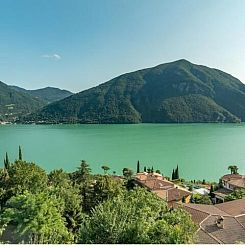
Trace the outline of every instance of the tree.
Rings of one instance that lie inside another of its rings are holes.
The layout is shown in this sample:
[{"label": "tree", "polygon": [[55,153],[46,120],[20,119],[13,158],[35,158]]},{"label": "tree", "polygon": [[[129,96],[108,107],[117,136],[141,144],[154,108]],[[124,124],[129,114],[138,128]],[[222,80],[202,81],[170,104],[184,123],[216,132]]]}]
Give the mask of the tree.
[{"label": "tree", "polygon": [[172,178],[170,179],[175,180],[176,179],[175,176],[175,170],[173,168],[172,174]]},{"label": "tree", "polygon": [[212,197],[214,197],[214,192],[213,194],[214,190],[214,186],[212,185],[211,184],[210,189],[209,195]]},{"label": "tree", "polygon": [[104,202],[117,196],[124,190],[123,183],[122,181],[113,179],[111,176],[106,175],[102,176],[103,175],[97,175],[95,178],[94,184],[91,193],[91,202],[90,200],[91,205],[90,210],[100,203]]},{"label": "tree", "polygon": [[74,242],[77,242],[78,233],[83,217],[84,219],[83,208],[83,198],[80,193],[80,186],[76,184],[74,186],[70,179],[68,174],[61,169],[59,170],[54,170],[48,175],[49,179],[49,189],[52,194],[59,200],[64,203],[64,209],[62,215],[66,221],[66,226],[70,232],[71,231],[74,236]]},{"label": "tree", "polygon": [[6,156],[4,160],[4,166],[6,170],[7,168],[7,171],[10,167],[10,162],[8,157],[8,153],[6,151]]},{"label": "tree", "polygon": [[156,173],[161,174],[161,171],[160,170],[156,170]]},{"label": "tree", "polygon": [[74,183],[78,183],[79,184],[90,179],[91,175],[91,169],[85,160],[81,160],[81,163],[79,168],[78,166],[78,170],[72,173],[71,174],[71,179],[72,179]]},{"label": "tree", "polygon": [[106,175],[108,173],[106,172],[110,170],[110,167],[103,165],[105,166],[100,167],[104,170],[104,174]]},{"label": "tree", "polygon": [[144,168],[144,172],[148,171],[147,170],[145,165]]},{"label": "tree", "polygon": [[7,199],[14,195],[21,194],[25,191],[36,194],[37,193],[44,191],[47,187],[47,183],[48,179],[45,171],[34,163],[31,163],[23,161],[16,161],[15,163],[10,165],[8,172],[9,177],[7,181],[5,182],[6,196]]},{"label": "tree", "polygon": [[52,170],[48,175],[48,184],[49,186],[58,187],[62,187],[67,186],[72,184],[70,178],[69,179],[69,174],[63,171],[65,170],[62,169]]},{"label": "tree", "polygon": [[231,174],[238,174],[238,167],[235,165],[230,165],[229,167],[228,165],[228,170],[232,171],[231,172]]},{"label": "tree", "polygon": [[13,243],[60,243],[71,242],[73,239],[72,235],[70,234],[65,226],[65,221],[60,214],[60,210],[63,209],[63,204],[54,197],[50,197],[48,193],[31,194],[25,191],[23,194],[12,197],[7,203],[7,207],[3,211],[0,217],[1,222],[1,226],[3,229],[3,238],[5,233],[13,235],[8,236],[11,240],[8,242]]},{"label": "tree", "polygon": [[70,174],[74,186],[77,185],[79,186],[80,194],[83,201],[82,203],[82,207],[84,212],[90,212],[90,195],[93,183],[93,178],[91,174],[91,169],[85,160],[82,160],[80,166],[76,172]]},{"label": "tree", "polygon": [[175,171],[175,179],[179,179],[179,169],[177,164],[177,167]]},{"label": "tree", "polygon": [[91,215],[82,225],[79,243],[109,243],[113,244],[118,243],[122,243],[126,244],[131,243],[190,243],[194,242],[194,236],[196,228],[188,214],[184,210],[178,209],[170,212],[165,202],[161,200],[154,194],[142,188],[135,188],[135,189],[108,200],[96,206]]},{"label": "tree", "polygon": [[195,194],[193,194],[192,197],[193,202],[199,204],[206,204],[211,205],[212,203],[212,202],[209,195],[205,194],[207,195]]},{"label": "tree", "polygon": [[140,173],[140,164],[138,159],[137,166],[137,173]]},{"label": "tree", "polygon": [[237,189],[235,190],[231,193],[225,197],[225,201],[230,201],[244,198],[245,196],[245,190],[241,189]]},{"label": "tree", "polygon": [[133,175],[133,171],[131,169],[127,168],[123,168],[123,176],[128,179],[131,179]]},{"label": "tree", "polygon": [[18,160],[21,161],[22,161],[22,153],[21,146],[19,146],[19,152],[18,156],[19,154]]}]

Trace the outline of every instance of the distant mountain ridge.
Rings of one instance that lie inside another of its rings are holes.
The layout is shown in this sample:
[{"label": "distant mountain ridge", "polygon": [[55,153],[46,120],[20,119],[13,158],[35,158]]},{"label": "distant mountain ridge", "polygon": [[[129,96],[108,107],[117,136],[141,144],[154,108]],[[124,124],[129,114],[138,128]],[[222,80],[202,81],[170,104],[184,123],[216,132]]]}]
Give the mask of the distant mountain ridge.
[{"label": "distant mountain ridge", "polygon": [[74,94],[66,90],[60,90],[62,89],[48,87],[43,89],[31,90],[26,90],[22,88],[15,86],[11,86],[4,83],[0,81],[0,121],[16,121],[19,117],[36,111],[49,103],[62,99]]},{"label": "distant mountain ridge", "polygon": [[179,60],[174,62],[158,65],[158,66],[124,74],[93,88],[81,92],[46,106],[37,112],[28,116],[24,120],[37,122],[41,121],[49,123],[57,123],[61,122],[66,123],[74,122],[79,123],[134,123],[147,122],[151,123],[194,122],[236,122],[245,121],[245,85],[240,81],[234,77],[222,71],[204,66],[193,64],[186,60]]},{"label": "distant mountain ridge", "polygon": [[0,120],[7,121],[13,121],[17,119],[20,115],[26,114],[34,111],[42,107],[46,104],[44,101],[25,93],[16,91],[6,84],[2,82],[0,82]]},{"label": "distant mountain ridge", "polygon": [[45,101],[47,103],[51,103],[65,98],[71,95],[73,95],[73,93],[67,90],[63,90],[58,88],[52,87],[47,87],[39,89],[33,90],[28,90],[21,88],[17,86],[10,86],[17,91],[24,92],[29,94],[35,97]]}]

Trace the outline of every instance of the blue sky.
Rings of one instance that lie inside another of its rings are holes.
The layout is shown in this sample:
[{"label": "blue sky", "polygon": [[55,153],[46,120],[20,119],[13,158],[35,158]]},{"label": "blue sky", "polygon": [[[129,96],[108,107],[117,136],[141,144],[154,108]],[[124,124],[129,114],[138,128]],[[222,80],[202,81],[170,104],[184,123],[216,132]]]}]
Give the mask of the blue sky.
[{"label": "blue sky", "polygon": [[9,84],[13,84],[31,89],[49,86],[64,88],[77,92],[99,84],[121,74],[143,68],[149,67],[183,58],[195,63],[201,64],[221,69],[235,76],[245,83],[245,0],[87,0],[1,0],[0,5],[0,80]]}]

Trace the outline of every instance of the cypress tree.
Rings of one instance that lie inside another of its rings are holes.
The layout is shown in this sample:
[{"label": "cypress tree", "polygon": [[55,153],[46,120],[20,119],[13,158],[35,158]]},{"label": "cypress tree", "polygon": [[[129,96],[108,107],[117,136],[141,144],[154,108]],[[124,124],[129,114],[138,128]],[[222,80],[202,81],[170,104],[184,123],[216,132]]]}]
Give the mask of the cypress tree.
[{"label": "cypress tree", "polygon": [[214,191],[214,189],[213,185],[211,185],[210,190],[210,196],[212,196]]},{"label": "cypress tree", "polygon": [[151,172],[152,174],[154,171],[154,169],[152,165]]},{"label": "cypress tree", "polygon": [[21,146],[19,146],[19,161],[22,161],[22,153]]},{"label": "cypress tree", "polygon": [[175,170],[173,168],[172,175],[172,180],[175,180]]},{"label": "cypress tree", "polygon": [[10,166],[10,164],[7,152],[6,153],[6,157],[4,161],[4,165],[5,169],[7,169],[8,170]]},{"label": "cypress tree", "polygon": [[175,171],[175,179],[179,179],[179,173],[178,164],[177,167]]},{"label": "cypress tree", "polygon": [[147,170],[145,165],[144,168],[144,172],[148,171]]},{"label": "cypress tree", "polygon": [[140,164],[138,159],[137,166],[137,173],[140,173]]}]

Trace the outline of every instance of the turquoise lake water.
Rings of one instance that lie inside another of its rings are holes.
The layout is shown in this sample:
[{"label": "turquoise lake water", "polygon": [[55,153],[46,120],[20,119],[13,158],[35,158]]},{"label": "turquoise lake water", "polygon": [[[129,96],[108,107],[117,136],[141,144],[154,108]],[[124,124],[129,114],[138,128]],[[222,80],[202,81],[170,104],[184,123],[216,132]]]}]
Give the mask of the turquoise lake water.
[{"label": "turquoise lake water", "polygon": [[[33,161],[49,171],[55,168],[62,168],[68,171],[73,171],[79,166],[80,160],[85,159],[90,165],[94,173],[102,173],[101,165],[107,165],[111,168],[110,172],[114,171],[118,174],[122,174],[122,168],[127,167],[136,170],[137,159],[140,161],[142,170],[144,166],[154,166],[155,169],[160,169],[164,175],[170,176],[174,167],[178,164],[181,177],[188,179],[199,179],[214,180],[218,181],[219,177],[228,172],[227,167],[232,164],[238,166],[241,173],[245,174],[245,123],[241,124],[145,124],[123,125],[0,125],[0,158],[3,159],[6,151],[8,152],[10,160],[14,161],[17,157],[18,153],[18,146],[21,145],[23,149],[24,160]],[[0,166],[4,165],[2,159]]]}]

